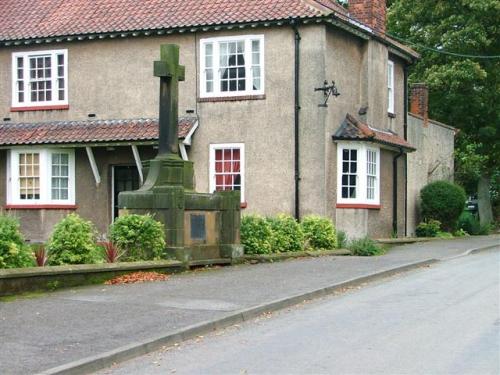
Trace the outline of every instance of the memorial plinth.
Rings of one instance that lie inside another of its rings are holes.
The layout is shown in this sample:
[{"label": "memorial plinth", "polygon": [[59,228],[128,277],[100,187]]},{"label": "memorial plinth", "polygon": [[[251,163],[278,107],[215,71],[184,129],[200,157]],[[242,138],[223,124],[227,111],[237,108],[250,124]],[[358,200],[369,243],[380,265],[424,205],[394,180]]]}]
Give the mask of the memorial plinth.
[{"label": "memorial plinth", "polygon": [[129,213],[143,214],[150,213],[165,225],[167,247],[166,252],[182,261],[234,257],[242,254],[242,247],[240,243],[240,191],[222,191],[211,194],[199,193],[194,192],[194,183],[193,162],[182,160],[178,154],[178,82],[184,80],[184,67],[179,64],[179,48],[176,44],[161,45],[161,60],[154,63],[154,75],[160,78],[159,143],[159,151],[155,159],[143,163],[143,173],[147,177],[143,186],[139,190],[120,193],[118,199],[120,214]]}]

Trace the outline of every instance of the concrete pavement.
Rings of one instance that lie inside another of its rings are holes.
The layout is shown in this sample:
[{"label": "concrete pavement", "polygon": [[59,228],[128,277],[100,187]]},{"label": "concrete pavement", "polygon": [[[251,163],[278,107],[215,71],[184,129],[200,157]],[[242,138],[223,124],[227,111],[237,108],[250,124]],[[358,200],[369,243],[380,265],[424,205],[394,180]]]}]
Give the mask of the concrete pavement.
[{"label": "concrete pavement", "polygon": [[125,349],[140,345],[143,353],[157,348],[148,342],[208,321],[219,321],[240,311],[324,288],[350,280],[435,258],[443,259],[459,255],[474,248],[499,245],[500,237],[490,236],[424,243],[395,247],[386,255],[378,257],[331,257],[300,259],[271,264],[245,265],[174,275],[168,281],[144,284],[112,286],[95,286],[57,292],[33,299],[20,299],[10,302],[0,302],[0,374],[25,374],[43,371],[75,361],[85,362],[85,358],[95,356],[97,366],[101,365],[114,356],[103,357],[102,353],[113,351],[123,353]]},{"label": "concrete pavement", "polygon": [[101,375],[169,374],[174,372],[179,375],[198,374],[394,374],[499,374],[500,368],[500,251],[490,251],[437,264],[429,269],[421,270],[380,281],[338,296],[330,296],[236,326],[163,350],[131,360],[100,372]]}]

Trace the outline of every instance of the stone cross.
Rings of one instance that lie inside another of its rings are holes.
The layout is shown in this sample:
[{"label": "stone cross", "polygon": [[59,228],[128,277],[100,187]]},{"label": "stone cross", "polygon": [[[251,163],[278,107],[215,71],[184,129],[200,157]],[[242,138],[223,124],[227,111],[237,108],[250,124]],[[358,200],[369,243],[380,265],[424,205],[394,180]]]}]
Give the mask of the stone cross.
[{"label": "stone cross", "polygon": [[154,62],[154,75],[160,79],[159,116],[159,148],[158,155],[171,155],[178,156],[178,82],[185,80],[185,67],[179,64],[179,46],[174,44],[161,45],[160,60]]}]

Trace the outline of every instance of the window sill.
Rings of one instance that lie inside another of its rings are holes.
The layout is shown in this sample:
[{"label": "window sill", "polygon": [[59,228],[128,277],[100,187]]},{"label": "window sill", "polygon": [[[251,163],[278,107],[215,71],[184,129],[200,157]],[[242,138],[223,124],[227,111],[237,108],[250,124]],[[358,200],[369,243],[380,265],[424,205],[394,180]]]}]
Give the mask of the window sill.
[{"label": "window sill", "polygon": [[18,112],[33,111],[37,111],[58,110],[67,110],[69,109],[69,105],[48,105],[46,106],[36,106],[16,107],[12,107],[10,108],[10,112]]},{"label": "window sill", "polygon": [[348,209],[381,209],[382,206],[379,204],[362,204],[355,203],[357,204],[351,203],[337,203],[335,208]]},{"label": "window sill", "polygon": [[205,102],[216,102],[237,101],[258,100],[265,100],[266,98],[265,94],[263,95],[248,95],[216,97],[210,97],[198,98],[198,102],[202,103]]},{"label": "window sill", "polygon": [[8,204],[3,207],[8,210],[12,209],[17,210],[35,210],[40,209],[61,210],[75,210],[79,207],[77,205],[71,204],[66,205],[62,204]]}]

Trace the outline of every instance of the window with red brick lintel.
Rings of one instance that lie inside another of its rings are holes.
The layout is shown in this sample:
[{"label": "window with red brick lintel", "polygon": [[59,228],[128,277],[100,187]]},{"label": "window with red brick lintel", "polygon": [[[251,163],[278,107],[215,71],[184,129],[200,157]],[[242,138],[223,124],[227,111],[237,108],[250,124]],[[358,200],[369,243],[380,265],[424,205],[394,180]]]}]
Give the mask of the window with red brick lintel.
[{"label": "window with red brick lintel", "polygon": [[243,35],[245,36],[222,37],[203,39],[200,42],[200,98],[208,98],[264,95],[264,35]]},{"label": "window with red brick lintel", "polygon": [[244,188],[245,184],[244,163],[244,143],[233,143],[231,144],[214,144],[210,145],[210,192],[228,190],[239,190],[241,194],[241,202],[244,202]]},{"label": "window with red brick lintel", "polygon": [[12,110],[41,109],[64,109],[68,104],[68,84],[67,80],[68,74],[67,50],[62,50],[37,51],[23,52],[17,52],[12,54]]}]

